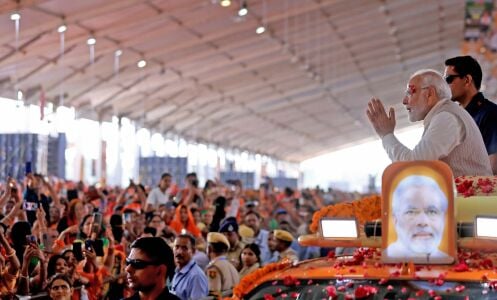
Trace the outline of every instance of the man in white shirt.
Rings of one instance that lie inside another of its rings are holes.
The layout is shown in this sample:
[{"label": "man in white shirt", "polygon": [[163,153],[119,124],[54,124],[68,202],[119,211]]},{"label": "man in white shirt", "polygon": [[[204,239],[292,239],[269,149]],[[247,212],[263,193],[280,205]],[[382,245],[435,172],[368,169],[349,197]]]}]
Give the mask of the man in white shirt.
[{"label": "man in white shirt", "polygon": [[169,202],[169,192],[168,190],[171,184],[172,177],[169,173],[165,173],[161,175],[161,179],[158,186],[152,189],[148,196],[146,203],[147,203],[146,209],[147,213],[158,209],[160,205]]},{"label": "man in white shirt", "polygon": [[433,160],[441,160],[448,164],[452,169],[454,176],[469,175],[480,175],[487,176],[492,175],[489,159],[479,130],[472,118],[466,111],[457,104],[451,101],[451,91],[441,74],[434,70],[420,70],[412,75],[409,80],[403,102],[406,108],[411,122],[423,121],[424,127],[423,135],[419,143],[411,150],[398,141],[394,134],[395,122],[395,112],[392,107],[387,114],[381,101],[373,97],[368,104],[367,115],[376,132],[380,136],[384,148],[392,161]]}]

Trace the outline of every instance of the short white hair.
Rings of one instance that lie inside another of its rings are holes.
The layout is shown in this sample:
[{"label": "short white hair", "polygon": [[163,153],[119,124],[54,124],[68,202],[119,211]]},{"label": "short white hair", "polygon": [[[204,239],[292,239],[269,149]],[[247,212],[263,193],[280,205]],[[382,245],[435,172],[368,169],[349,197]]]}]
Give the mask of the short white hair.
[{"label": "short white hair", "polygon": [[397,215],[401,206],[401,204],[404,200],[404,195],[407,190],[411,188],[422,188],[424,187],[429,188],[433,191],[433,195],[437,197],[440,200],[441,210],[445,213],[447,209],[448,205],[447,197],[443,192],[437,182],[432,178],[428,176],[418,175],[412,175],[407,177],[400,181],[393,193],[392,208],[393,215]]},{"label": "short white hair", "polygon": [[439,99],[439,100],[446,99],[451,99],[452,95],[450,87],[445,80],[442,75],[442,74],[435,70],[431,69],[423,69],[415,72],[409,79],[409,81],[416,77],[420,77],[422,86],[433,86]]}]

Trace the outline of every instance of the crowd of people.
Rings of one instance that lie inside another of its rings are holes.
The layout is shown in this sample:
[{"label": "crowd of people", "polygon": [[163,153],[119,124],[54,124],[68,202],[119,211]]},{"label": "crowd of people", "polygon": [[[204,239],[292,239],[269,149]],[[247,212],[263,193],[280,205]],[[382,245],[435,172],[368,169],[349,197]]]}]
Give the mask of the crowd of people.
[{"label": "crowd of people", "polygon": [[326,255],[326,250],[313,247],[300,247],[297,242],[297,236],[307,233],[314,211],[335,201],[351,199],[359,195],[335,191],[306,190],[295,191],[290,188],[278,191],[268,179],[258,190],[244,190],[239,179],[223,183],[208,180],[201,188],[196,173],[187,174],[184,187],[173,183],[179,180],[164,172],[155,188],[131,182],[126,188],[112,187],[100,184],[90,186],[29,173],[21,183],[9,178],[2,186],[0,225],[0,298],[5,299],[19,295],[29,295],[43,299],[192,299],[220,296],[230,291],[247,274],[269,263],[287,259],[295,261]]}]

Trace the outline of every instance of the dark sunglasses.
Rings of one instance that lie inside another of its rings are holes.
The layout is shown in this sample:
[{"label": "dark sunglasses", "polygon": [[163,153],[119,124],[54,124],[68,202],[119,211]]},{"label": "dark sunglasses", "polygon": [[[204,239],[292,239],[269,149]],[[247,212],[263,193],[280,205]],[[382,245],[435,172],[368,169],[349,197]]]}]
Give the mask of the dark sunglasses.
[{"label": "dark sunglasses", "polygon": [[126,259],[126,263],[125,261],[126,266],[132,265],[130,266],[137,270],[146,268],[148,266],[152,266],[152,265],[156,266],[160,264],[159,263],[151,261],[147,261],[132,259]]},{"label": "dark sunglasses", "polygon": [[463,78],[467,75],[456,74],[452,74],[454,75],[449,75],[445,77],[445,81],[449,84],[451,84],[455,79],[456,78]]}]

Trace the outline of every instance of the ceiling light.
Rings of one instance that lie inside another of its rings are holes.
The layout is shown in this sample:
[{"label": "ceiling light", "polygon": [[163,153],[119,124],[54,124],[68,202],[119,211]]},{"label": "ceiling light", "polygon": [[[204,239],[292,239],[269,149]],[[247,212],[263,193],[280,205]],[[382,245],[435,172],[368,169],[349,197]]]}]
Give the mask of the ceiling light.
[{"label": "ceiling light", "polygon": [[138,61],[137,65],[139,68],[143,68],[145,67],[147,63],[146,61],[142,59],[143,60]]},{"label": "ceiling light", "polygon": [[57,30],[59,33],[62,33],[66,31],[67,30],[67,26],[64,24],[62,25],[60,25]]},{"label": "ceiling light", "polygon": [[12,13],[10,16],[10,19],[13,21],[20,20],[21,16],[19,13],[15,12],[16,13]]},{"label": "ceiling light", "polygon": [[227,7],[231,5],[231,1],[229,0],[221,0],[220,3],[221,6],[223,7]]},{"label": "ceiling light", "polygon": [[256,32],[257,34],[261,34],[265,32],[265,30],[266,30],[264,26],[259,26],[258,28],[257,26]]},{"label": "ceiling light", "polygon": [[238,16],[242,17],[247,15],[248,13],[248,11],[247,6],[245,1],[244,1],[241,6],[239,10],[238,11]]},{"label": "ceiling light", "polygon": [[87,44],[90,45],[95,45],[96,43],[96,39],[92,37],[90,37],[89,39],[88,37]]},{"label": "ceiling light", "polygon": [[123,51],[119,49],[115,51],[115,56],[118,57],[122,55]]},{"label": "ceiling light", "polygon": [[23,98],[23,92],[20,90],[18,90],[17,93],[17,97],[18,101],[21,101]]}]

